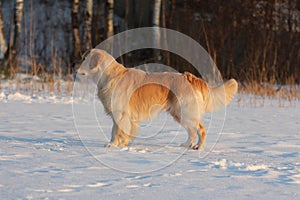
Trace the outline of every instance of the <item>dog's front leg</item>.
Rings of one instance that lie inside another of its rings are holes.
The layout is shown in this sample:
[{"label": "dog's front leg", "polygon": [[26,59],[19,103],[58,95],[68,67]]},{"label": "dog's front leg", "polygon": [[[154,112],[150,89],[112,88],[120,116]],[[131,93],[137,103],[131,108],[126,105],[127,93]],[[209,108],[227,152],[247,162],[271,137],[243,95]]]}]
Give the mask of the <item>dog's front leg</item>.
[{"label": "dog's front leg", "polygon": [[107,147],[121,147],[128,146],[128,144],[131,138],[131,135],[125,133],[120,127],[114,119],[113,121],[113,125],[111,135],[111,142],[104,146]]},{"label": "dog's front leg", "polygon": [[111,140],[107,145],[106,143],[105,147],[117,147],[118,145],[117,140],[115,140],[115,138],[117,130],[117,125],[115,121],[113,119],[113,124],[111,134]]},{"label": "dog's front leg", "polygon": [[116,140],[115,142],[115,138],[117,129],[117,125],[115,121],[113,119],[113,124],[111,132],[111,138],[109,143],[104,146],[107,147],[117,147],[118,145]]}]

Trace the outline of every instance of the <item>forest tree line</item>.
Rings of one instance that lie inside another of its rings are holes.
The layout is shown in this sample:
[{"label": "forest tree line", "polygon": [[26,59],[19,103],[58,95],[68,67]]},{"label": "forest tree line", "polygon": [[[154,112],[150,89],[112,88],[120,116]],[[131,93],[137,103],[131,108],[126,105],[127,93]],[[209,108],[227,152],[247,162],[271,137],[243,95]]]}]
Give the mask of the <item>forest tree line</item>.
[{"label": "forest tree line", "polygon": [[[110,36],[123,31],[139,27],[155,26],[164,27],[179,31],[191,37],[200,43],[209,53],[215,61],[222,75],[226,78],[234,77],[241,82],[255,82],[262,83],[267,82],[284,84],[291,83],[299,84],[300,70],[300,2],[296,0],[264,0],[256,1],[230,0],[226,1],[218,0],[205,1],[201,0],[109,0],[88,0],[84,1],[74,0],[0,0],[0,47],[1,73],[2,77],[11,78],[16,72],[24,72],[34,75],[40,76],[59,73],[70,74],[72,63],[80,58],[85,51],[96,46]],[[131,56],[125,55],[120,60],[126,66],[132,67],[143,62],[158,62],[168,65],[181,72],[190,71],[200,76],[192,66],[180,57],[168,52],[160,51],[155,53],[149,50],[141,50],[131,53]]]}]

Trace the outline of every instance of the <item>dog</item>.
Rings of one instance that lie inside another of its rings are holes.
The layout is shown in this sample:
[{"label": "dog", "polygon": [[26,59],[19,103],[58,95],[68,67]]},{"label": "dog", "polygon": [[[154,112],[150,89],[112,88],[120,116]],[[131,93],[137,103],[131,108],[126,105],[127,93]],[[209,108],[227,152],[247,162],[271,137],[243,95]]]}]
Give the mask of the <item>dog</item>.
[{"label": "dog", "polygon": [[[128,146],[129,142],[135,137],[139,129],[140,122],[151,119],[162,111],[166,111],[179,123],[185,128],[188,134],[188,140],[180,146],[189,147],[196,150],[204,148],[206,137],[206,130],[204,125],[202,124],[201,119],[205,112],[212,112],[228,105],[234,97],[238,88],[238,84],[234,79],[230,79],[222,85],[217,87],[211,87],[203,80],[188,72],[180,73],[171,72],[155,73],[150,73],[134,68],[127,68],[120,64],[109,54],[105,50],[93,49],[88,52],[78,70],[77,75],[90,77],[97,86],[98,92],[98,96],[104,107],[105,111],[113,119],[113,125],[111,135],[111,141],[105,147],[121,147]],[[195,144],[196,134],[199,141]]]}]

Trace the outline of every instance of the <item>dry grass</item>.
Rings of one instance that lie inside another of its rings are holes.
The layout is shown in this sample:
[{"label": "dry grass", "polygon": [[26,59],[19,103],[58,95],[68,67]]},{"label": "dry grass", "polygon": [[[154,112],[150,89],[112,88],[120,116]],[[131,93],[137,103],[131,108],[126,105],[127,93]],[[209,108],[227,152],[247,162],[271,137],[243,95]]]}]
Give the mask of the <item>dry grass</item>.
[{"label": "dry grass", "polygon": [[[291,82],[284,85],[278,85],[271,83],[265,83],[261,84],[257,82],[254,81],[249,83],[241,84],[240,83],[239,93],[243,95],[238,99],[239,104],[242,105],[249,104],[250,106],[257,107],[263,107],[265,104],[266,100],[271,99],[276,99],[278,102],[278,106],[281,107],[291,106],[295,106],[295,102],[300,100],[300,85],[293,82],[293,79],[291,79]],[[244,99],[247,98],[249,99]]]}]

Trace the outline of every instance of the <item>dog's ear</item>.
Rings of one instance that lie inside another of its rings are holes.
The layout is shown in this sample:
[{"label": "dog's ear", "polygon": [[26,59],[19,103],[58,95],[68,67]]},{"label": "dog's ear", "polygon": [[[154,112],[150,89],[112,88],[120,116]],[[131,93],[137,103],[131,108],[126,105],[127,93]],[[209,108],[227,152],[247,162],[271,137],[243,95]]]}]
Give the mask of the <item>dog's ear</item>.
[{"label": "dog's ear", "polygon": [[101,56],[100,54],[96,53],[95,53],[91,55],[89,64],[89,68],[92,69],[96,68],[99,63]]}]

